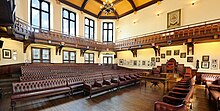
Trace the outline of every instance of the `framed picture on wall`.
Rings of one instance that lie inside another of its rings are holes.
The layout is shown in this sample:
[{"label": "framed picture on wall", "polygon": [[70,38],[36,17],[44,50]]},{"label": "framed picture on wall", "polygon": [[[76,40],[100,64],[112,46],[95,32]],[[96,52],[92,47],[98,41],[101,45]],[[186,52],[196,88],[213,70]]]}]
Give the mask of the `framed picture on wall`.
[{"label": "framed picture on wall", "polygon": [[156,62],[160,62],[160,58],[156,58]]},{"label": "framed picture on wall", "polygon": [[133,66],[137,66],[137,60],[134,60],[133,62]]},{"label": "framed picture on wall", "polygon": [[174,55],[179,55],[180,50],[174,50]]},{"label": "framed picture on wall", "polygon": [[205,69],[209,69],[210,62],[204,61],[206,62],[202,62],[201,64],[201,68]]},{"label": "framed picture on wall", "polygon": [[9,49],[3,49],[2,52],[3,58],[6,59],[11,59],[11,50]]},{"label": "framed picture on wall", "polygon": [[187,62],[193,62],[193,57],[187,57]]},{"label": "framed picture on wall", "polygon": [[216,59],[212,59],[211,66],[212,71],[213,70],[217,70],[218,68],[218,60]]},{"label": "framed picture on wall", "polygon": [[165,54],[161,54],[161,59],[164,59],[165,58]]},{"label": "framed picture on wall", "polygon": [[167,56],[171,56],[171,52],[173,52],[171,50],[167,50],[166,53]]},{"label": "framed picture on wall", "polygon": [[186,58],[186,53],[181,53],[180,56],[180,58]]},{"label": "framed picture on wall", "polygon": [[146,61],[142,60],[142,66],[145,66],[146,65]]},{"label": "framed picture on wall", "polygon": [[123,65],[123,59],[119,59],[119,65]]},{"label": "framed picture on wall", "polygon": [[202,57],[202,61],[209,61],[209,56],[207,55],[203,56]]},{"label": "framed picture on wall", "polygon": [[147,66],[150,67],[151,66],[151,62],[149,61],[147,61]]},{"label": "framed picture on wall", "polygon": [[167,28],[173,28],[181,26],[181,9],[180,9],[167,13]]},{"label": "framed picture on wall", "polygon": [[155,62],[155,57],[151,57],[151,62]]}]

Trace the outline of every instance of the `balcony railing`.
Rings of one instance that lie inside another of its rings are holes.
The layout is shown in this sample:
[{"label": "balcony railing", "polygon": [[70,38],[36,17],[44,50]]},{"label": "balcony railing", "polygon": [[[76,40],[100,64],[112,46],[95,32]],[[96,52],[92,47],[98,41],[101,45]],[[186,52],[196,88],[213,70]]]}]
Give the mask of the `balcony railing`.
[{"label": "balcony railing", "polygon": [[179,27],[177,28],[169,29],[145,34],[132,37],[125,39],[119,40],[115,43],[104,43],[97,41],[91,40],[81,36],[72,36],[64,34],[61,31],[51,30],[50,31],[38,28],[35,28],[27,22],[21,19],[17,18],[14,25],[14,31],[21,34],[26,36],[33,37],[33,42],[46,44],[57,45],[61,44],[62,41],[66,44],[64,46],[72,47],[76,48],[93,50],[100,51],[120,51],[118,50],[128,49],[140,46],[142,46],[146,45],[151,46],[152,43],[158,44],[163,43],[165,43],[170,40],[174,41],[191,39],[198,39],[215,35],[219,36],[220,34],[220,19],[216,19],[214,20],[197,23]]},{"label": "balcony railing", "polygon": [[124,48],[124,49],[131,48],[137,46],[150,45],[153,43],[159,43],[166,42],[170,40],[178,40],[183,39],[185,40],[189,38],[197,38],[207,36],[215,35],[219,35],[220,31],[220,19],[216,19],[214,20],[197,23],[179,27],[177,28],[169,29],[145,34],[132,37],[125,39],[118,40],[115,44],[115,46],[116,50],[120,50]]}]

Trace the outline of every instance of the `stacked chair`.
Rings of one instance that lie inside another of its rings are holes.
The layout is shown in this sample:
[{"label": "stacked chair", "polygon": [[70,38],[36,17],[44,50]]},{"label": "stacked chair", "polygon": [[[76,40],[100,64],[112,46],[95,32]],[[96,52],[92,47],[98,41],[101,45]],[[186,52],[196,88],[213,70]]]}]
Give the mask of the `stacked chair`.
[{"label": "stacked chair", "polygon": [[161,101],[156,101],[154,105],[154,111],[189,111],[187,110],[192,109],[192,104],[191,99],[193,96],[194,87],[195,83],[195,75],[194,77],[185,79],[183,79],[177,83],[177,85],[173,87],[171,91],[169,91],[167,95],[163,96],[163,100]]}]

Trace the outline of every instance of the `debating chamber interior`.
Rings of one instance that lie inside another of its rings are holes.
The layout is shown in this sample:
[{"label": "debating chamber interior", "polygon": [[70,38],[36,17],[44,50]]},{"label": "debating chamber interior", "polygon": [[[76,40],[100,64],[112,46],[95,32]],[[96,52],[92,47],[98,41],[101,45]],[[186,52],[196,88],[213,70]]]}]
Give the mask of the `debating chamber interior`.
[{"label": "debating chamber interior", "polygon": [[0,111],[220,111],[220,51],[220,18],[219,8],[220,0],[0,0]]}]

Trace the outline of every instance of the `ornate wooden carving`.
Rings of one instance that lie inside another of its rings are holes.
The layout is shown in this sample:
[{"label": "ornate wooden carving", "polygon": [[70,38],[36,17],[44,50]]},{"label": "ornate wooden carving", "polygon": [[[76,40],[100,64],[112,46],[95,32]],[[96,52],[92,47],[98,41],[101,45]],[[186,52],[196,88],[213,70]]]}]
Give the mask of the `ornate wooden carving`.
[{"label": "ornate wooden carving", "polygon": [[177,64],[178,64],[174,58],[172,58],[168,61],[167,61],[166,65],[166,69],[168,73],[176,73],[177,71]]},{"label": "ornate wooden carving", "polygon": [[29,41],[25,41],[23,44],[23,52],[26,53],[27,47],[32,43]]},{"label": "ornate wooden carving", "polygon": [[61,45],[57,45],[56,48],[56,56],[59,52],[59,55],[61,55],[61,51],[64,46],[60,44]]},{"label": "ornate wooden carving", "polygon": [[83,57],[85,52],[89,49],[80,49],[80,57]]},{"label": "ornate wooden carving", "polygon": [[131,49],[131,51],[133,55],[133,57],[137,57],[137,49]]},{"label": "ornate wooden carving", "polygon": [[153,48],[155,52],[155,56],[159,56],[158,55],[160,56],[160,46],[155,46],[151,47]]}]

